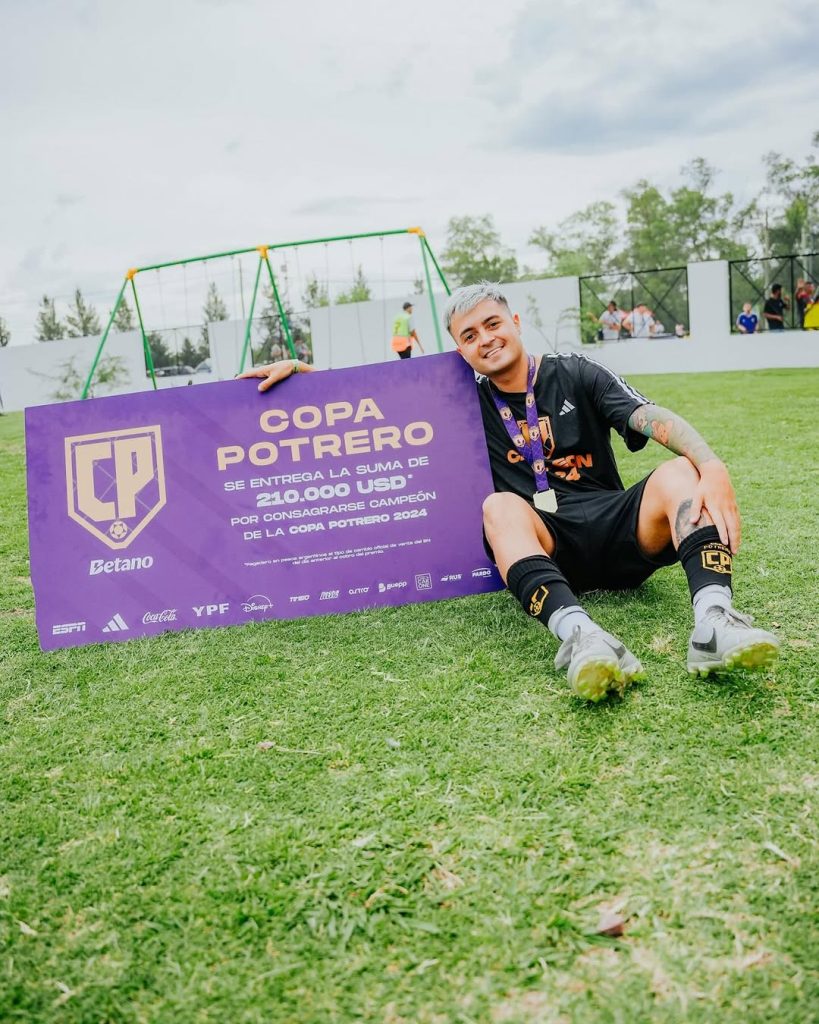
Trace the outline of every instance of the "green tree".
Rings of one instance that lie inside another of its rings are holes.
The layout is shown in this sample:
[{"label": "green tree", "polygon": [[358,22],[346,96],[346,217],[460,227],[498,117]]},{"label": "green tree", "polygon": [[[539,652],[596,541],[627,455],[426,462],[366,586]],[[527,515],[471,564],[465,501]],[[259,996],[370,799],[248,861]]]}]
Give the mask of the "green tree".
[{"label": "green tree", "polygon": [[154,331],[147,334],[147,339],[154,368],[158,369],[170,366],[174,363],[174,358],[172,353],[159,332]]},{"label": "green tree", "polygon": [[0,347],[5,347],[10,343],[11,333],[4,318],[0,317]]},{"label": "green tree", "polygon": [[[35,375],[54,382],[57,386],[51,394],[52,398],[58,401],[71,401],[81,397],[86,382],[86,373],[80,371],[77,365],[78,356],[73,356],[58,364],[54,375],[32,371]],[[90,394],[111,391],[128,383],[128,374],[125,362],[120,356],[105,355],[99,361],[95,370]]]},{"label": "green tree", "polygon": [[42,342],[61,339],[65,337],[65,326],[57,317],[54,299],[44,295],[40,304],[35,327],[37,340]]},{"label": "green tree", "polygon": [[339,293],[336,299],[336,304],[346,304],[367,301],[371,299],[371,291],[360,264],[356,271],[352,285],[348,291]]},{"label": "green tree", "polygon": [[78,287],[74,294],[73,304],[69,306],[69,310],[66,316],[66,327],[68,337],[80,338],[93,336],[101,334],[101,327],[97,313],[93,306],[83,298],[81,291]]},{"label": "green tree", "polygon": [[529,240],[529,244],[542,249],[548,257],[546,271],[549,276],[580,276],[603,273],[612,270],[616,263],[617,249],[622,237],[622,230],[618,220],[616,208],[612,202],[595,202],[561,222],[553,233],[543,226],[535,230]]},{"label": "green tree", "polygon": [[203,322],[200,338],[200,345],[196,352],[196,360],[193,364],[183,360],[184,365],[195,365],[210,354],[209,338],[207,326],[210,323],[227,320],[228,312],[225,304],[218,292],[215,282],[210,282],[208,286],[205,303],[202,310]]},{"label": "green tree", "polygon": [[672,265],[676,261],[671,254],[675,250],[674,241],[670,237],[668,204],[658,188],[642,178],[632,187],[622,192],[627,204],[625,235],[626,239],[625,251],[621,253],[619,263],[630,269],[647,269]]},{"label": "green tree", "polygon": [[468,285],[482,280],[497,281],[512,281],[517,277],[518,269],[517,260],[512,250],[503,245],[490,214],[477,217],[467,216],[450,218],[447,230],[447,244],[442,254],[442,266],[448,277],[457,285]]},{"label": "green tree", "polygon": [[178,352],[177,361],[178,365],[187,366],[194,368],[202,359],[207,357],[207,349],[204,357],[201,354],[201,347],[195,346],[187,336],[183,339],[183,343]]},{"label": "green tree", "polygon": [[136,328],[133,312],[128,304],[127,300],[124,297],[117,310],[114,320],[113,327],[118,332],[125,332],[133,330]]},{"label": "green tree", "polygon": [[[766,181],[761,193],[745,212],[746,222],[751,224],[759,250],[763,256],[814,253],[819,247],[819,165],[814,154],[809,154],[801,163],[771,151],[763,159],[766,166]],[[812,148],[819,148],[819,132],[815,132],[812,139]]]},{"label": "green tree", "polygon": [[[286,358],[291,356],[272,288],[268,287],[262,290],[266,303],[260,315],[261,325],[261,343],[253,352],[253,363],[257,365]],[[283,310],[290,326],[293,322],[293,311],[283,302]]]},{"label": "green tree", "polygon": [[672,191],[670,205],[671,233],[676,240],[684,263],[717,259],[744,259],[747,255],[747,249],[736,237],[733,222],[734,196],[729,192],[714,195],[713,187],[717,172],[715,168],[702,158],[696,158],[682,168],[682,175],[689,183]]},{"label": "green tree", "polygon": [[618,260],[623,269],[651,269],[685,265],[690,262],[712,259],[742,259],[748,250],[736,239],[733,212],[734,200],[731,193],[712,194],[716,170],[700,157],[681,169],[688,182],[673,190],[666,198],[656,186],[643,179],[622,193],[627,203],[625,236],[626,245]]},{"label": "green tree", "polygon": [[307,278],[306,285],[302,297],[303,304],[306,309],[325,307],[329,305],[329,299],[327,286],[319,282],[316,275],[314,274]]}]

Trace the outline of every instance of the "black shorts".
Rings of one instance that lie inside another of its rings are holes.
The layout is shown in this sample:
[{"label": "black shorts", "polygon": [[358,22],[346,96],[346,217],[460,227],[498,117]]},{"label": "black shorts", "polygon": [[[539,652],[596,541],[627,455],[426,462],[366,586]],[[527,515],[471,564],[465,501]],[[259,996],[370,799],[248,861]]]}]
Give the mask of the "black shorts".
[{"label": "black shorts", "polygon": [[410,358],[412,354],[412,350],[411,346],[407,348],[398,352],[399,358],[403,359]]},{"label": "black shorts", "polygon": [[[624,491],[587,492],[559,496],[558,513],[536,511],[555,540],[554,560],[574,591],[631,589],[638,586],[659,568],[673,564],[679,559],[672,542],[656,556],[649,556],[640,550],[637,540],[637,523],[642,496],[649,476]],[[493,558],[492,550],[484,538],[487,553]]]}]

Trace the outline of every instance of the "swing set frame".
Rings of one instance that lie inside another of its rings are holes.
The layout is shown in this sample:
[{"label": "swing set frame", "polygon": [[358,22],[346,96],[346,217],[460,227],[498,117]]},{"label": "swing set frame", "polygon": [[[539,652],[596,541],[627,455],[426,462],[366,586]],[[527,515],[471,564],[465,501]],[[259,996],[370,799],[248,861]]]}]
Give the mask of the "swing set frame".
[{"label": "swing set frame", "polygon": [[451,294],[450,287],[422,229],[418,227],[361,233],[269,244],[154,264],[128,269],[99,344],[80,398],[85,400],[89,395],[94,375],[108,337],[129,285],[132,294],[142,341],[146,365],[151,378],[153,389],[157,390],[156,375],[136,286],[136,275],[150,271],[155,271],[223,258],[245,255],[257,252],[259,256],[250,305],[246,321],[244,341],[238,372],[243,372],[250,347],[252,322],[263,270],[265,267],[289,353],[292,358],[297,358],[292,333],[269,257],[271,251],[322,244],[409,234],[418,237],[438,351],[443,352],[443,343],[432,286],[431,263],[447,295]]}]

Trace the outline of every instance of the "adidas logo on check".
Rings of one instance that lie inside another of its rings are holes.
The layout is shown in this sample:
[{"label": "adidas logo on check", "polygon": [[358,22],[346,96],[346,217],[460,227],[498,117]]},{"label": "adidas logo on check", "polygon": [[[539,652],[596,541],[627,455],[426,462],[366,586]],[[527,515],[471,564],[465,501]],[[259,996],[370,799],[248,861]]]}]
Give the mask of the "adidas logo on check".
[{"label": "adidas logo on check", "polygon": [[559,414],[561,416],[574,411],[575,407],[568,399],[564,399],[562,407]]},{"label": "adidas logo on check", "polygon": [[119,613],[116,613],[108,623],[102,629],[103,632],[113,632],[126,631],[130,628]]}]

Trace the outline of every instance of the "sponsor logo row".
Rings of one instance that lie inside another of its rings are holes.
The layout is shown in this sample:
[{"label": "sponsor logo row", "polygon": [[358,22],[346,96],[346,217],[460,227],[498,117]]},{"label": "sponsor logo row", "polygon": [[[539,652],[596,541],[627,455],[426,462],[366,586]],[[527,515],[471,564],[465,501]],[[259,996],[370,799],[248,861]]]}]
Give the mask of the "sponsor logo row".
[{"label": "sponsor logo row", "polygon": [[[150,555],[142,558],[117,559],[104,563],[91,563],[105,566],[96,572],[111,572],[128,571],[134,568],[148,568],[154,562]],[[348,596],[364,596],[372,591],[380,594],[407,589],[409,585],[408,579],[377,583],[376,587],[364,586],[347,588]],[[242,611],[249,614],[267,612],[274,607],[273,601],[265,594],[254,594],[240,604]],[[230,602],[219,602],[190,607],[198,620],[224,616],[230,609]],[[177,608],[168,608],[158,611],[146,611],[141,618],[142,625],[174,622],[179,620]],[[87,621],[77,621],[52,625],[52,636],[67,635],[86,632]],[[132,629],[118,611],[102,627],[102,633],[126,632]],[[433,581],[430,573],[419,573],[414,576],[415,590],[421,592],[432,589]],[[330,601],[340,599],[341,589],[322,590],[317,596],[319,601]],[[471,571],[472,578],[491,577],[492,570],[488,567],[479,567]],[[291,605],[310,601],[312,594],[289,595],[288,601]],[[440,577],[440,583],[457,582],[462,580],[464,573],[450,573]],[[138,566],[130,565],[123,569],[120,563],[142,563]]]}]

